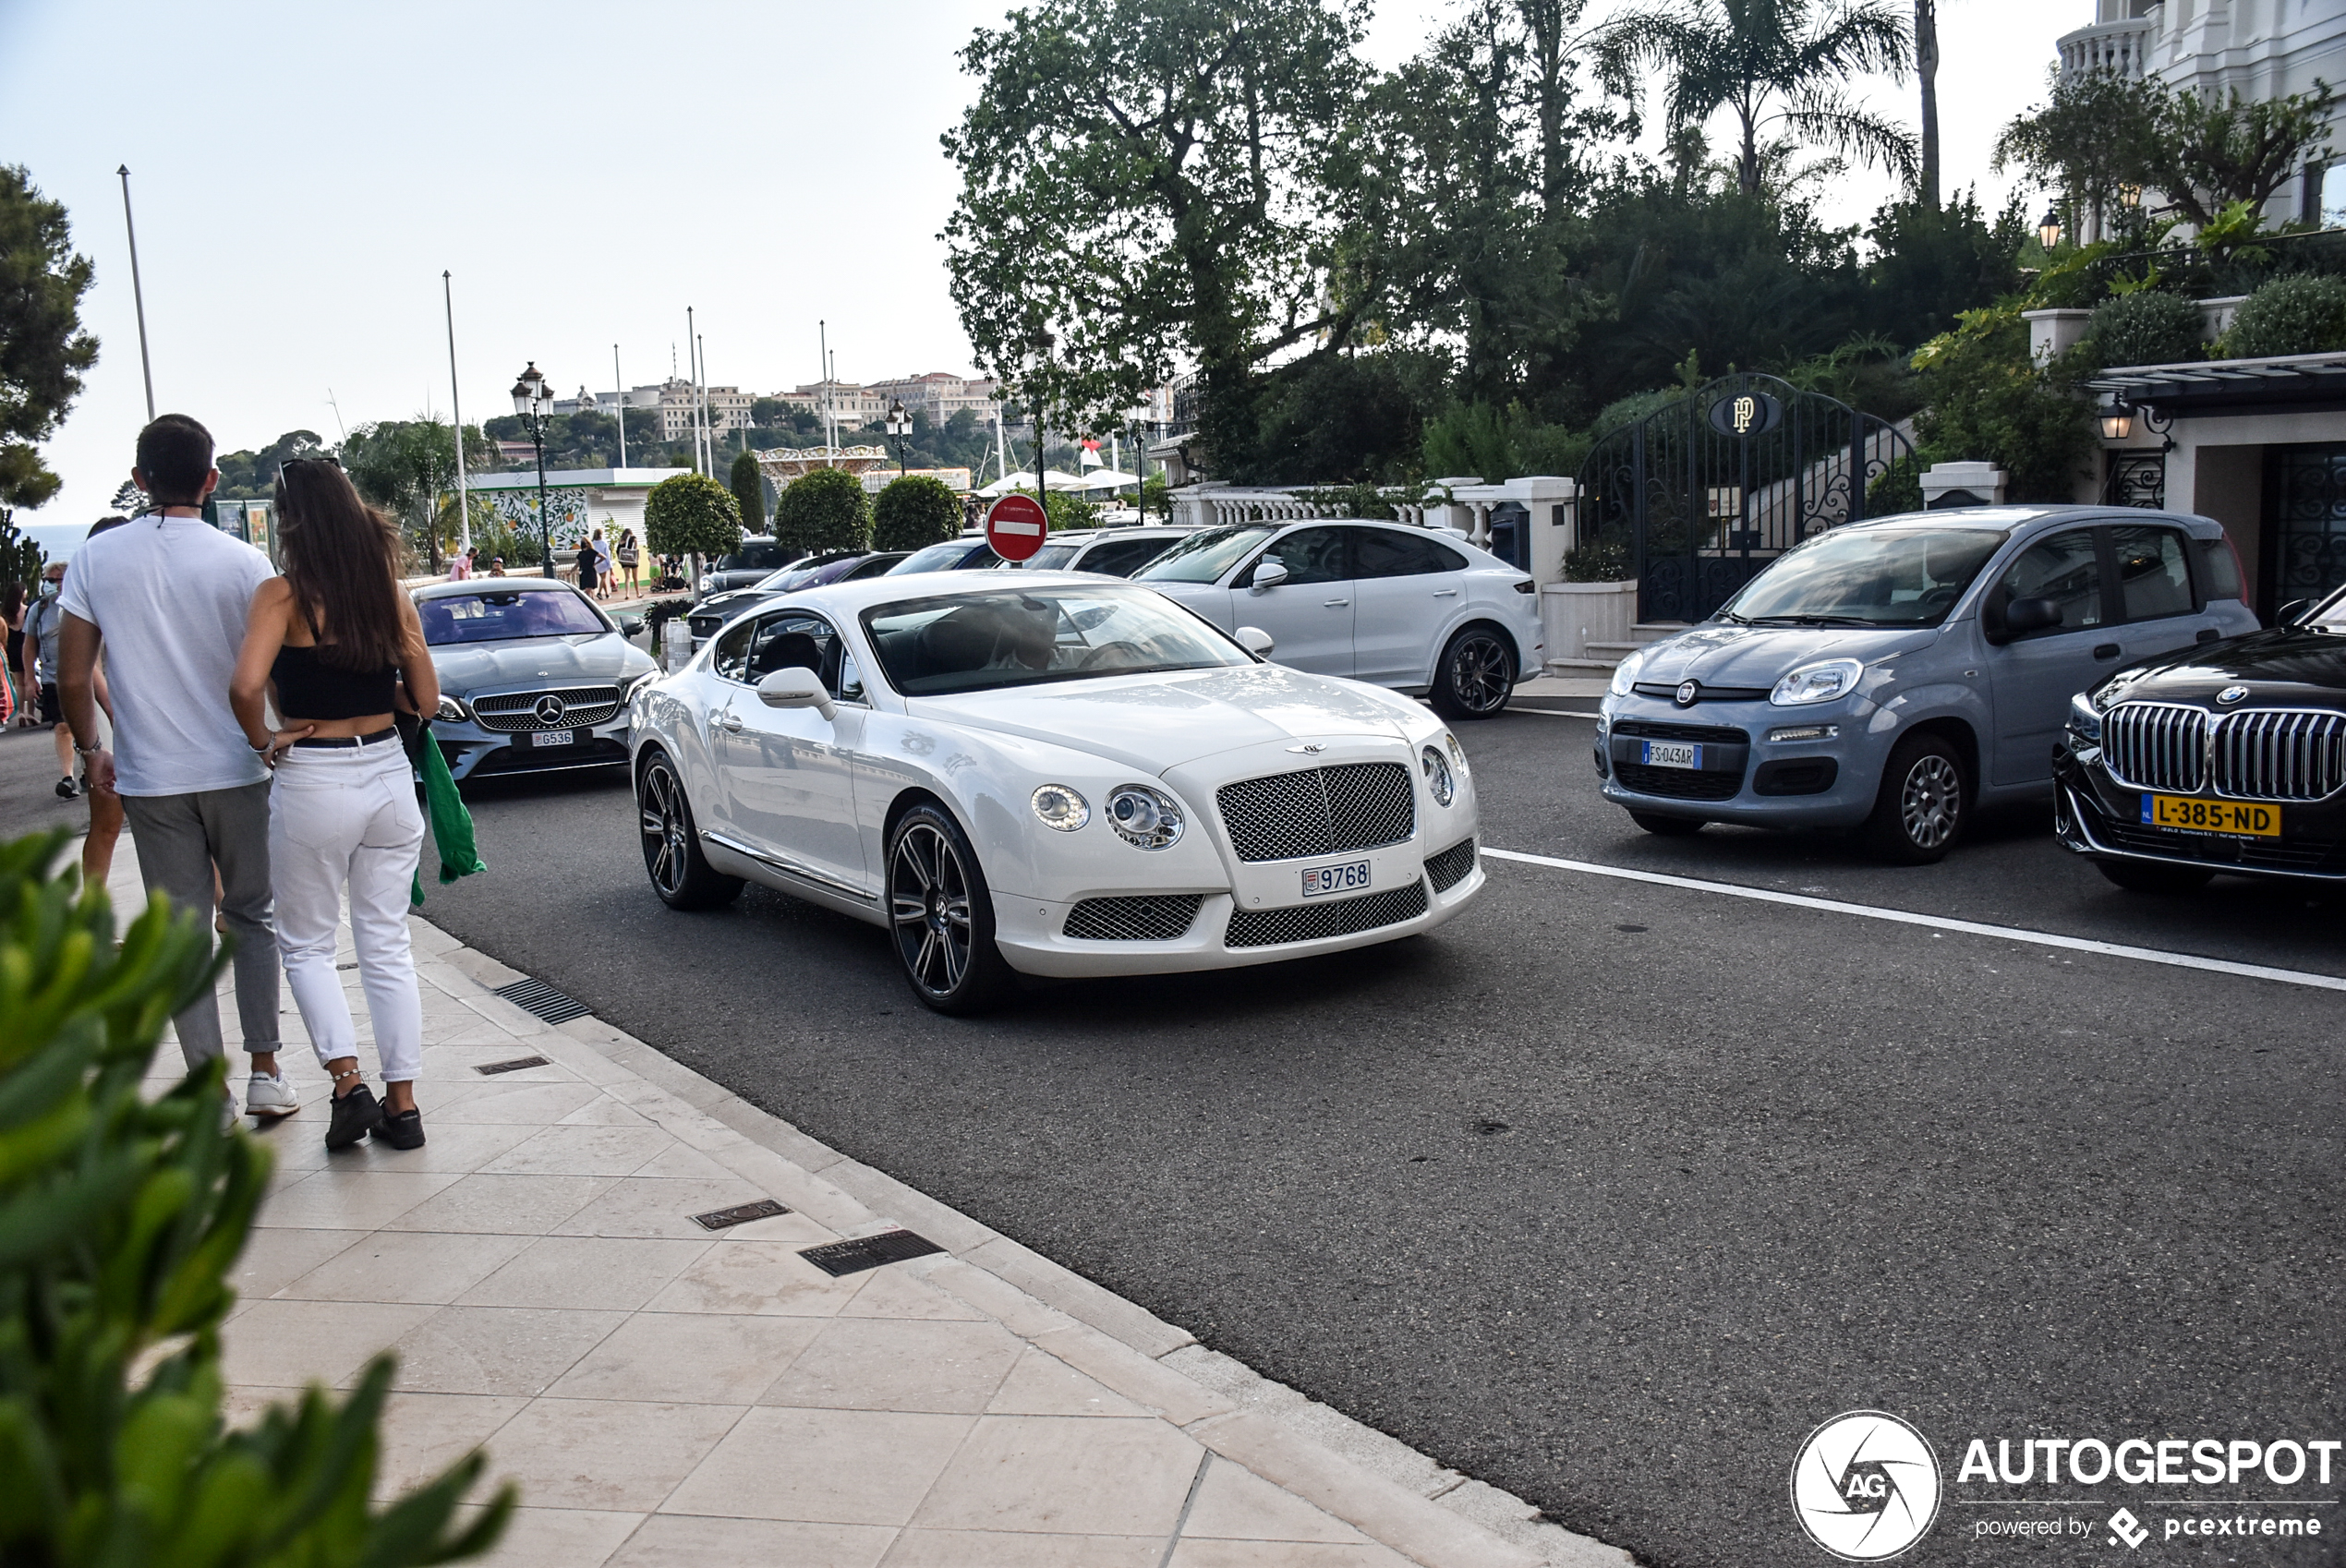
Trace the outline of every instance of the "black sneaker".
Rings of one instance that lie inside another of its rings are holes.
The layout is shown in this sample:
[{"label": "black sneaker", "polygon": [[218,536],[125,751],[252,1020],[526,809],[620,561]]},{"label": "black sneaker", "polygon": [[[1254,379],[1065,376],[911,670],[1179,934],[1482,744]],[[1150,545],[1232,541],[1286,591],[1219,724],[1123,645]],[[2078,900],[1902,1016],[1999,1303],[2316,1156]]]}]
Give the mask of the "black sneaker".
[{"label": "black sneaker", "polygon": [[354,1144],[382,1122],[382,1109],[370,1090],[362,1083],[348,1093],[332,1100],[331,1123],[323,1140],[328,1150],[338,1150]]},{"label": "black sneaker", "polygon": [[390,1113],[386,1107],[371,1134],[377,1141],[399,1150],[411,1150],[423,1146],[426,1140],[418,1109],[411,1109],[403,1113]]},{"label": "black sneaker", "polygon": [[69,776],[61,778],[54,788],[54,792],[60,799],[75,799],[79,791],[74,779]]}]

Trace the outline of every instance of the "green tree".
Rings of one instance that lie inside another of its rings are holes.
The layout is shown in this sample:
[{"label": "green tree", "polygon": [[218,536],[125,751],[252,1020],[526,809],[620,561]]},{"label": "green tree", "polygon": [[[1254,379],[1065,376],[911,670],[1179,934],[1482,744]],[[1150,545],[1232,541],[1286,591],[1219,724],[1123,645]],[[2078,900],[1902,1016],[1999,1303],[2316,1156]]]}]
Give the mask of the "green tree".
[{"label": "green tree", "polygon": [[2056,68],[2046,103],[2010,121],[1995,142],[1991,162],[1999,174],[2014,165],[2026,171],[2039,187],[2054,192],[2066,211],[2073,236],[2082,224],[2098,233],[2110,217],[2130,210],[2123,198],[2148,178],[2149,148],[2156,136],[2166,90],[2157,79],[2134,80],[2108,68],[2066,75]]},{"label": "green tree", "polygon": [[892,481],[881,490],[873,507],[872,548],[880,551],[913,550],[953,537],[961,530],[962,511],[960,500],[947,485],[933,476],[906,475]]},{"label": "green tree", "polygon": [[95,278],[92,262],[72,251],[68,220],[64,205],[42,198],[21,165],[0,165],[0,506],[39,506],[55,493],[62,481],[42,464],[37,446],[54,432],[82,388],[82,375],[95,363],[100,344],[79,323],[79,304]]},{"label": "green tree", "polygon": [[[441,567],[441,531],[437,525],[442,513],[441,496],[454,489],[456,466],[455,432],[452,427],[430,417],[404,421],[382,421],[363,425],[349,434],[338,452],[343,466],[362,495],[395,517],[420,545],[431,572]],[[466,430],[467,463],[479,452],[478,432]],[[273,464],[266,478],[273,486]]]},{"label": "green tree", "polygon": [[746,533],[761,534],[765,531],[766,520],[763,475],[754,452],[744,451],[735,455],[729,473],[729,487],[735,499]]},{"label": "green tree", "polygon": [[0,505],[0,583],[14,581],[30,589],[37,583],[45,560],[44,553],[33,540],[20,533],[12,524],[12,509]]},{"label": "green tree", "polygon": [[2336,351],[2346,347],[2346,279],[2322,275],[2295,275],[2275,279],[2260,285],[2243,301],[2217,353],[2222,357],[2260,357]]},{"label": "green tree", "polygon": [[2096,449],[2092,405],[2076,389],[2077,373],[2093,368],[2074,351],[2042,368],[2031,359],[2022,298],[1965,313],[1957,329],[1929,343],[1914,356],[1929,404],[1917,416],[1919,456],[1925,464],[1942,461],[1988,460],[2007,472],[2010,501],[2064,503],[2074,499],[2075,480]]},{"label": "green tree", "polygon": [[1829,147],[1913,179],[1917,161],[1914,139],[1903,127],[1868,109],[1845,90],[1851,77],[1877,71],[1902,81],[1912,42],[1908,25],[1889,0],[1687,0],[1679,10],[1645,14],[1629,24],[1636,53],[1662,66],[1667,78],[1665,118],[1675,127],[1699,127],[1724,108],[1737,125],[1737,187],[1746,198],[1760,194],[1765,174],[1761,151],[1784,132],[1797,142]]},{"label": "green tree", "polygon": [[1367,76],[1354,51],[1369,8],[1365,0],[1045,0],[1010,13],[1003,29],[978,30],[961,58],[981,87],[945,145],[963,185],[946,230],[952,294],[979,360],[1063,428],[1106,422],[1168,376],[1177,355],[1194,358],[1203,390],[1203,434],[1220,471],[1242,472],[1251,457],[1260,369],[1292,352],[1328,353],[1350,342],[1375,288],[1335,278],[1359,229],[1348,134]]},{"label": "green tree", "polygon": [[2157,92],[2154,132],[2145,148],[2146,181],[2163,194],[2187,221],[2203,229],[2214,223],[2225,208],[2238,201],[2258,210],[2304,167],[2321,164],[2330,155],[2329,132],[2338,95],[2317,78],[2313,91],[2270,99],[2244,100],[2236,88],[2207,94],[2193,90]]},{"label": "green tree", "polygon": [[[285,461],[321,454],[327,448],[316,431],[298,429],[283,434],[267,447],[218,454],[214,463],[222,477],[216,493],[224,498],[267,499],[272,495],[278,471]],[[468,457],[477,457],[484,466],[494,462],[494,447],[480,438],[478,428],[467,428]]]},{"label": "green tree", "polygon": [[871,507],[859,476],[841,469],[819,467],[794,480],[782,491],[776,507],[774,536],[792,554],[800,555],[869,549],[872,533]]},{"label": "green tree", "polygon": [[689,473],[673,476],[652,488],[647,499],[644,527],[646,546],[655,554],[713,558],[737,549],[742,537],[742,521],[738,502],[726,488],[705,476]]},{"label": "green tree", "polygon": [[2094,360],[2103,367],[2176,363],[2204,357],[2203,319],[2197,305],[2191,299],[2159,289],[2140,289],[2114,296],[2095,308],[2085,344]]},{"label": "green tree", "polygon": [[316,1387],[238,1430],[224,1430],[221,1328],[236,1297],[226,1281],[248,1236],[272,1161],[260,1140],[221,1128],[224,1064],[215,1059],[152,1100],[140,1092],[168,1016],[219,973],[209,930],[157,896],[121,935],[103,889],[77,892],[73,871],[52,871],[68,837],[62,828],[0,847],[0,1562],[120,1568],[404,1568],[479,1555],[496,1541],[514,1504],[509,1486],[470,1526],[458,1526],[458,1507],[486,1465],[478,1452],[381,1511],[371,1502],[393,1357],[377,1356],[346,1396]]}]

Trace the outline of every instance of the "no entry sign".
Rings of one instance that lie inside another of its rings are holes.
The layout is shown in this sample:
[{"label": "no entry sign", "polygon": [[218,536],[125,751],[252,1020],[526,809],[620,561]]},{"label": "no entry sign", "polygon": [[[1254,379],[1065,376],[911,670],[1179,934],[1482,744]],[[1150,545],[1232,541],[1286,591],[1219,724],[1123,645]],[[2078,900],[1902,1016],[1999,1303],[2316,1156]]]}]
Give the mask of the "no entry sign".
[{"label": "no entry sign", "polygon": [[986,523],[986,537],[994,552],[1006,561],[1022,561],[1033,557],[1041,548],[1047,531],[1047,517],[1043,504],[1034,497],[1012,491],[998,498],[988,511]]}]

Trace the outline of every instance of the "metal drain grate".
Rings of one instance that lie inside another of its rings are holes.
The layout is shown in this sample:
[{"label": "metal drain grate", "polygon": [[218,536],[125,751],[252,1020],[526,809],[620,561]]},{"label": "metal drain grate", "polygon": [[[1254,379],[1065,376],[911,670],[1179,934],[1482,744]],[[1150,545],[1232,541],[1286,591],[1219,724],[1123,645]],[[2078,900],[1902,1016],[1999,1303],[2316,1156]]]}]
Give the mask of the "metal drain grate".
[{"label": "metal drain grate", "polygon": [[476,1065],[475,1071],[482,1076],[493,1076],[550,1065],[549,1059],[541,1055],[531,1055],[494,1063]]},{"label": "metal drain grate", "polygon": [[691,1216],[695,1222],[708,1230],[715,1231],[761,1219],[790,1213],[786,1207],[769,1198]]},{"label": "metal drain grate", "polygon": [[848,1240],[801,1249],[799,1255],[835,1278],[893,1262],[945,1251],[942,1247],[908,1230],[897,1230],[867,1237]]},{"label": "metal drain grate", "polygon": [[526,978],[496,988],[494,994],[511,1001],[550,1024],[559,1024],[590,1014],[591,1008],[540,980]]}]

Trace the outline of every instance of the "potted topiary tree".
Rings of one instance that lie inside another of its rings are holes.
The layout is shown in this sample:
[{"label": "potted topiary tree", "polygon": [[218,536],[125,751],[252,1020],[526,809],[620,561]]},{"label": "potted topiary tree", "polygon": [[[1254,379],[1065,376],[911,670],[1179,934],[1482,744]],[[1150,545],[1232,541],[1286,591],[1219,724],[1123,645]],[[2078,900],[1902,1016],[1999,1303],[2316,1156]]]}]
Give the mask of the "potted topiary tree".
[{"label": "potted topiary tree", "polygon": [[859,476],[841,469],[820,467],[794,480],[781,492],[775,513],[775,537],[790,556],[868,549],[871,538],[871,510]]},{"label": "potted topiary tree", "polygon": [[687,581],[697,581],[702,559],[722,555],[738,549],[742,536],[741,513],[735,498],[715,480],[691,473],[673,476],[652,488],[647,500],[645,514],[645,542],[656,555],[694,557]]},{"label": "potted topiary tree", "polygon": [[873,509],[872,548],[880,551],[914,550],[955,537],[961,525],[961,503],[951,488],[932,476],[903,476],[889,483],[877,497]]}]

